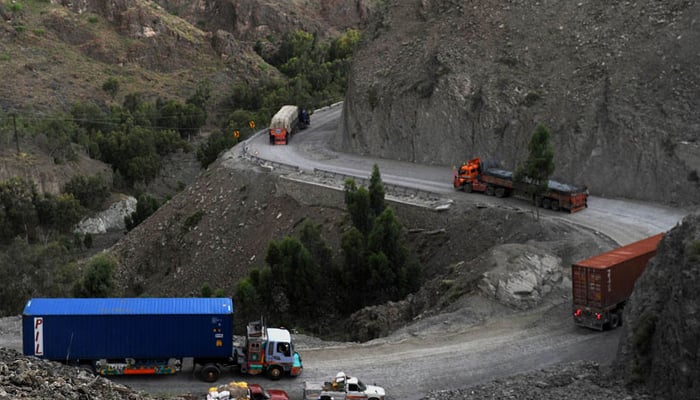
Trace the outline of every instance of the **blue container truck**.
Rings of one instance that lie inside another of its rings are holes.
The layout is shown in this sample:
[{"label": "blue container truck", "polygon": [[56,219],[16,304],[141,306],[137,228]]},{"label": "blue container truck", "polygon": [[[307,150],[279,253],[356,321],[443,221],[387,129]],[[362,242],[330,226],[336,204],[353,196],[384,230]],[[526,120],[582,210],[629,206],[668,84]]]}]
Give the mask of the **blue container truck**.
[{"label": "blue container truck", "polygon": [[[36,298],[28,301],[23,312],[23,351],[25,355],[74,364],[90,364],[100,375],[151,374],[173,374],[181,369],[183,358],[192,358],[195,369],[206,382],[215,382],[224,368],[236,368],[245,373],[266,373],[275,380],[284,374],[297,375],[302,372],[301,359],[293,349],[291,335],[278,335],[287,342],[261,340],[260,331],[281,333],[279,328],[266,328],[258,321],[258,334],[254,339],[269,355],[266,360],[248,360],[246,347],[235,347],[233,332],[233,304],[230,298]],[[246,335],[246,346],[249,339]]]}]

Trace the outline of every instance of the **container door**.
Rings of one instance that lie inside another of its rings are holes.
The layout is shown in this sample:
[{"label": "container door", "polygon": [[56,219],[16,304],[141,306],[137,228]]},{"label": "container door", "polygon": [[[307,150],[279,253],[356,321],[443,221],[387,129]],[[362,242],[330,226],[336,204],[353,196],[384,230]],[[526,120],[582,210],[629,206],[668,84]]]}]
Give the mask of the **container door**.
[{"label": "container door", "polygon": [[604,302],[603,283],[603,272],[606,270],[600,270],[591,268],[587,268],[587,305],[594,308],[602,308]]}]

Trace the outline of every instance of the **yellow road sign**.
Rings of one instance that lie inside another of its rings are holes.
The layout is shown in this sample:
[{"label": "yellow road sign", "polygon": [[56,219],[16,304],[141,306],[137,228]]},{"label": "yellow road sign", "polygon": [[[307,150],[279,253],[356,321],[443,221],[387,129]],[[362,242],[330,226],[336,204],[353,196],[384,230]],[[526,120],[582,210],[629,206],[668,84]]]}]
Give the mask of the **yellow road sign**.
[{"label": "yellow road sign", "polygon": [[234,130],[234,133],[233,131],[234,138],[238,139],[240,136],[240,131],[238,130]]},{"label": "yellow road sign", "polygon": [[255,122],[252,120],[250,120],[249,123],[250,128],[253,129],[255,128]]}]

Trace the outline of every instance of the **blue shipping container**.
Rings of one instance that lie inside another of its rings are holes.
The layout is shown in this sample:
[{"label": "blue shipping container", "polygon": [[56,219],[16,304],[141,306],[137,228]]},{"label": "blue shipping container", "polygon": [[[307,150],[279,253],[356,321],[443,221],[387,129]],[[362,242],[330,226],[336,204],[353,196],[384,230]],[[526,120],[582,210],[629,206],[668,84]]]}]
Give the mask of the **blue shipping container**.
[{"label": "blue shipping container", "polygon": [[161,359],[191,357],[229,358],[233,354],[233,306],[231,298],[103,298],[81,299],[59,298],[36,298],[28,301],[23,312],[23,354],[47,359],[65,361],[132,358],[139,359]]}]

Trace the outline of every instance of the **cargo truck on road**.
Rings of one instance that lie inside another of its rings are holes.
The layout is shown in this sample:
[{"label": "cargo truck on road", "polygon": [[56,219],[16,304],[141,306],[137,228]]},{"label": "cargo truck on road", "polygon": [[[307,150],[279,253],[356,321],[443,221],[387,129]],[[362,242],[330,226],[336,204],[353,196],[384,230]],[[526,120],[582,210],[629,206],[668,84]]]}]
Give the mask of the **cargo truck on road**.
[{"label": "cargo truck on road", "polygon": [[285,105],[272,117],[269,128],[269,140],[270,144],[288,144],[290,138],[300,130],[305,129],[310,125],[310,116],[307,110],[293,105]]},{"label": "cargo truck on road", "polygon": [[642,240],[609,251],[578,262],[572,265],[573,318],[576,325],[599,330],[614,329],[622,323],[622,311],[633,290],[635,282],[643,272],[650,259],[656,255],[658,245],[664,234],[658,234]]},{"label": "cargo truck on road", "polygon": [[22,322],[23,354],[76,365],[89,365],[100,375],[173,374],[181,370],[183,358],[192,358],[195,369],[204,381],[215,382],[224,369],[236,369],[245,374],[266,374],[273,380],[285,375],[298,376],[303,368],[300,356],[295,350],[290,333],[286,329],[268,328],[258,321],[248,325],[244,346],[235,346],[233,332],[233,306],[231,298],[36,298],[28,301],[24,309]]},{"label": "cargo truck on road", "polygon": [[[523,191],[518,189],[514,181],[512,171],[495,168],[487,168],[480,158],[474,158],[463,164],[453,173],[453,187],[468,192],[480,192],[498,197],[507,197],[513,195],[522,195]],[[549,180],[548,189],[537,201],[537,206],[556,211],[563,210],[573,213],[585,209],[587,205],[588,192],[586,188]]]}]

